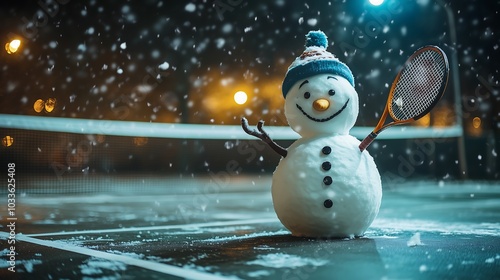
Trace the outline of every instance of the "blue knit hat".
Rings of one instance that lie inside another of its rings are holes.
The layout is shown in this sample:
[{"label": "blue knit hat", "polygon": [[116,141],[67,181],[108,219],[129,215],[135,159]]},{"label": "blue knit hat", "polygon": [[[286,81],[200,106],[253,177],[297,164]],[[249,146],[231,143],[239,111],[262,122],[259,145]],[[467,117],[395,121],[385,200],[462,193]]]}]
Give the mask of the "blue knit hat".
[{"label": "blue knit hat", "polygon": [[333,74],[343,77],[354,87],[354,78],[352,72],[345,64],[341,62],[332,54],[326,50],[328,43],[327,37],[323,32],[318,30],[319,31],[310,31],[306,36],[305,50],[289,67],[282,85],[282,92],[285,99],[289,90],[297,81],[319,74]]}]

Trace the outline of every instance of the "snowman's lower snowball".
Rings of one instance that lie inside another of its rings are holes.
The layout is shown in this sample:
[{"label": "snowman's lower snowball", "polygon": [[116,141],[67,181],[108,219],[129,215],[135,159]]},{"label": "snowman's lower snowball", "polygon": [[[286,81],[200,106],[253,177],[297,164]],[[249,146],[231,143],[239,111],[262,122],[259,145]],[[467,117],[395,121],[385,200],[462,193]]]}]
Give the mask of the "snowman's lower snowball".
[{"label": "snowman's lower snowball", "polygon": [[349,135],[336,135],[334,136],[299,139],[288,148],[288,155],[281,160],[273,176],[272,191],[274,207],[278,217],[285,227],[291,231],[294,236],[342,238],[356,236],[362,236],[378,214],[382,198],[381,179],[373,159],[367,151],[360,153],[358,146],[360,142],[355,138]]}]

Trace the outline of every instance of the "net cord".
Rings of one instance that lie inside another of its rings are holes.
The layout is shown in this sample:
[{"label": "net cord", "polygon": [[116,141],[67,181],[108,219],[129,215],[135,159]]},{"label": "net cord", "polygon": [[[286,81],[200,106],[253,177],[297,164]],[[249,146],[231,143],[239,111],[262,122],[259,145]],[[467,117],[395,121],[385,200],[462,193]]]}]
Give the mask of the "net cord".
[{"label": "net cord", "polygon": [[[54,117],[45,117],[18,115],[0,114],[0,128],[9,129],[15,129],[83,134],[107,135],[137,137],[144,137],[189,139],[232,140],[230,139],[255,140],[256,138],[245,133],[239,125],[219,125],[197,124],[162,123],[137,122],[129,121],[100,120]],[[445,127],[414,127],[406,126],[396,127],[377,137],[381,139],[439,138],[462,137],[462,127],[457,125]],[[301,137],[288,126],[264,126],[266,130],[274,140],[295,140]],[[362,139],[372,131],[373,127],[366,127],[356,126],[351,129],[350,134],[358,139]]]}]

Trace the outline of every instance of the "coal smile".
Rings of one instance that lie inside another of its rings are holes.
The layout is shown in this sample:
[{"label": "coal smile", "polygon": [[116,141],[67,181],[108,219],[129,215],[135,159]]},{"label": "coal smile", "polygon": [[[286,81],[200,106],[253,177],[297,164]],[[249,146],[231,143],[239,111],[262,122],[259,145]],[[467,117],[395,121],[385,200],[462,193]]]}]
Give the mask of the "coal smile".
[{"label": "coal smile", "polygon": [[297,104],[296,105],[299,110],[308,118],[313,121],[318,122],[324,122],[328,121],[332,119],[341,113],[347,106],[350,99],[348,99],[341,109],[340,109],[336,112],[330,116],[326,118],[321,119],[315,118],[307,114],[302,108],[302,107]]}]

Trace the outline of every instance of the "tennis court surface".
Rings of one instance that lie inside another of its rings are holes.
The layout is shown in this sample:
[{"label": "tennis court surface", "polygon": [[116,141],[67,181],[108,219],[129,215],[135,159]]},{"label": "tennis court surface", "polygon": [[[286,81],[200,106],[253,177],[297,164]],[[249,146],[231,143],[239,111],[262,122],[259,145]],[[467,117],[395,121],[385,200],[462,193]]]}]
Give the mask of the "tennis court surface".
[{"label": "tennis court surface", "polygon": [[[232,176],[223,181],[212,178],[114,177],[98,178],[107,187],[95,192],[63,193],[64,184],[53,186],[53,190],[39,195],[17,186],[15,253],[15,272],[9,271],[8,250],[7,205],[2,206],[2,225],[0,235],[4,259],[0,266],[0,278],[5,279],[262,279],[500,279],[500,185],[481,182],[430,182],[408,181],[396,188],[385,189],[380,213],[363,238],[351,240],[293,238],[276,218],[272,205],[269,176]],[[55,180],[37,179],[31,186],[49,184]]]}]

